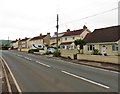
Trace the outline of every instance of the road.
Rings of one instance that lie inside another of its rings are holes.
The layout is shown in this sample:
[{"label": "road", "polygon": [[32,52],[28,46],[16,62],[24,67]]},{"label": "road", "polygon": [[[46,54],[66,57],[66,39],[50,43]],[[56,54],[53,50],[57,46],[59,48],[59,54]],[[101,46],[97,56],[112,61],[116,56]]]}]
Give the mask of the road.
[{"label": "road", "polygon": [[97,68],[90,67],[82,65],[74,64],[70,62],[61,60],[59,59],[51,58],[44,56],[35,55],[22,52],[12,51],[3,51],[2,54],[3,59],[5,60],[14,76],[18,84],[21,91],[24,92],[118,92],[118,73]]}]

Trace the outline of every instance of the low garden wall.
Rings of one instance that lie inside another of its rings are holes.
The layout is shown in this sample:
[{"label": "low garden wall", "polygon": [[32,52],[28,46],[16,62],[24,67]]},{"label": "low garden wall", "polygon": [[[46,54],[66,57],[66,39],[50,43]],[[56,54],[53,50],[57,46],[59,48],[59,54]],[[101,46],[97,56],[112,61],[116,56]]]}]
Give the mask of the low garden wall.
[{"label": "low garden wall", "polygon": [[78,51],[76,50],[70,50],[64,49],[60,49],[61,55],[63,57],[67,57],[65,58],[71,57],[69,58],[74,59],[74,54],[78,53]]},{"label": "low garden wall", "polygon": [[24,48],[20,50],[19,48],[18,51],[27,52],[28,52],[29,49],[28,48]]},{"label": "low garden wall", "polygon": [[119,59],[120,61],[120,56],[107,56],[93,55],[87,55],[81,54],[77,54],[77,59],[80,60],[88,60],[101,62],[105,62],[117,64],[120,64],[119,61],[120,63]]}]

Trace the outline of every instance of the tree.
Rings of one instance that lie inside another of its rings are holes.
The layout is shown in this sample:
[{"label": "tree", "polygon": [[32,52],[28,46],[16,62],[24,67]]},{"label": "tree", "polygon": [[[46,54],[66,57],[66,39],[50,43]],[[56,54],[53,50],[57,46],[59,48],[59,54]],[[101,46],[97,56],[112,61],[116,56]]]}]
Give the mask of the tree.
[{"label": "tree", "polygon": [[78,39],[74,41],[75,45],[78,46],[79,44],[80,48],[80,49],[78,49],[79,54],[81,49],[82,51],[83,54],[83,46],[87,44],[86,43],[84,40]]}]

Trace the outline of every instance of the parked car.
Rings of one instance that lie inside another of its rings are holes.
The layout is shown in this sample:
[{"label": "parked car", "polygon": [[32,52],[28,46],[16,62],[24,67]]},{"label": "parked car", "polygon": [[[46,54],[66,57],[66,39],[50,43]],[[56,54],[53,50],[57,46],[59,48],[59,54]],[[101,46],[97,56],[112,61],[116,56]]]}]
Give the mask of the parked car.
[{"label": "parked car", "polygon": [[52,54],[57,50],[54,48],[48,48],[47,51],[47,53]]}]

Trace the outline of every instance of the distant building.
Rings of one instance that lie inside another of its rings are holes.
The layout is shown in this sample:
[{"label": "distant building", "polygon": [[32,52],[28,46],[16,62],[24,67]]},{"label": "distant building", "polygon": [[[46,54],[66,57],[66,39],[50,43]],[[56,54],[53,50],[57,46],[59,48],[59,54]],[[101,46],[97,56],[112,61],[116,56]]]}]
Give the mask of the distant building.
[{"label": "distant building", "polygon": [[86,40],[87,44],[84,49],[84,53],[88,54],[92,54],[92,53],[96,48],[99,52],[99,53],[103,54],[106,53],[108,55],[116,55],[120,54],[120,26],[111,26],[113,27],[108,27],[104,28],[96,29],[91,33],[87,34],[87,35],[84,40],[85,42]]},{"label": "distant building", "polygon": [[30,46],[33,44],[39,44],[47,46],[51,45],[50,44],[50,33],[47,33],[47,35],[43,35],[41,34],[38,36],[34,37],[30,39]]},{"label": "distant building", "polygon": [[19,40],[17,39],[13,41],[11,41],[11,48],[14,49],[18,49],[18,44]]},{"label": "distant building", "polygon": [[20,40],[19,38],[18,44],[18,48],[21,49],[28,49],[29,47],[29,42],[30,38],[25,37],[25,38]]}]

